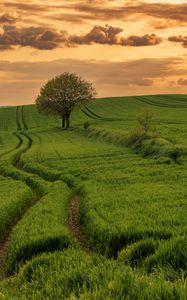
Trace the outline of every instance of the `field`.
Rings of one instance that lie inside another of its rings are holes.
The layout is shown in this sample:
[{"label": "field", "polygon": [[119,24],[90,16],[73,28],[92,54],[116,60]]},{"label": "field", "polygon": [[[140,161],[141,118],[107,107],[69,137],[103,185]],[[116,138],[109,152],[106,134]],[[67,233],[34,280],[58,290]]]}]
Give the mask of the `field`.
[{"label": "field", "polygon": [[[127,97],[99,99],[81,110],[73,112],[71,128],[65,131],[60,128],[61,120],[37,113],[35,105],[0,109],[0,258],[0,299],[89,299],[93,300],[148,299],[187,299],[187,175],[187,95],[159,95],[157,96]],[[148,109],[154,113],[154,134],[144,139],[137,139],[137,115]],[[87,130],[83,126],[84,122],[89,122]]]}]

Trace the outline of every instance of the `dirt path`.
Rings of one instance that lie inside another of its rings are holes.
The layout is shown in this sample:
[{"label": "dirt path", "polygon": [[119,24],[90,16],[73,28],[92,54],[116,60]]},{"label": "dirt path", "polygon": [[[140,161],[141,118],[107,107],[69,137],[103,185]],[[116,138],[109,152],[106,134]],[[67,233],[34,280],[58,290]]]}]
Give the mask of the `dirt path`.
[{"label": "dirt path", "polygon": [[88,253],[90,253],[90,250],[87,243],[85,238],[81,231],[78,217],[79,215],[79,202],[80,200],[78,196],[76,195],[75,194],[71,200],[71,201],[69,209],[69,214],[68,227],[72,233],[75,238],[77,243],[80,247],[82,249]]}]

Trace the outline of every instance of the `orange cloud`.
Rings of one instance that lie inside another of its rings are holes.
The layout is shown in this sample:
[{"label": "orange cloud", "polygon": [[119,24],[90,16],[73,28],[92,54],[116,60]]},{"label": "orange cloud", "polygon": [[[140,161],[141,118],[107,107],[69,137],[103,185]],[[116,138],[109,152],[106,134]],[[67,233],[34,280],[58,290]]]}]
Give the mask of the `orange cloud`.
[{"label": "orange cloud", "polygon": [[[124,1],[124,5],[117,5],[117,1],[109,0],[91,0],[76,2],[78,3],[67,1],[60,1],[60,4],[57,0],[52,3],[47,3],[43,4],[42,2],[35,3],[31,1],[31,3],[21,3],[17,0],[18,1],[6,2],[0,5],[3,9],[15,9],[21,12],[29,12],[33,15],[39,15],[47,20],[47,18],[54,19],[59,19],[63,20],[63,15],[67,21],[73,23],[73,19],[77,20],[78,18],[80,22],[91,20],[95,20],[99,21],[101,20],[106,22],[109,20],[117,20],[128,21],[129,19],[132,21],[137,21],[137,19],[143,18],[143,19],[151,17],[151,18],[160,19],[161,24],[157,26],[164,28],[176,26],[183,24],[187,21],[187,4],[183,3],[175,4],[167,3],[149,3],[141,1]],[[156,20],[155,22],[151,23],[157,28]],[[48,15],[44,16],[45,11]],[[52,11],[51,15],[48,14]],[[69,14],[66,12],[70,12]]]},{"label": "orange cloud", "polygon": [[[68,59],[51,61],[52,62],[18,62],[12,63],[5,61],[0,61],[0,75],[10,74],[10,80],[2,79],[0,83],[1,95],[2,100],[7,100],[7,103],[13,103],[13,98],[15,103],[20,103],[20,99],[25,99],[26,103],[33,102],[38,93],[41,86],[43,84],[50,78],[67,71],[79,74],[94,83],[98,91],[99,95],[113,96],[127,94],[137,94],[142,92],[147,93],[157,93],[161,91],[158,82],[161,82],[163,87],[162,91],[167,92],[170,85],[170,92],[173,85],[168,82],[175,81],[177,77],[183,78],[177,83],[184,86],[186,82],[184,78],[187,76],[187,69],[185,66],[185,62],[186,58],[166,58],[162,59],[141,59],[126,61],[113,62],[109,61]],[[178,91],[178,85],[174,87],[176,92]]]},{"label": "orange cloud", "polygon": [[129,38],[121,38],[120,43],[121,45],[128,46],[151,46],[159,44],[163,41],[163,39],[159,37],[154,34],[148,35],[150,34],[145,34],[147,35],[139,36],[134,35],[127,37]]},{"label": "orange cloud", "polygon": [[3,23],[12,24],[16,22],[18,18],[18,16],[16,12],[10,12],[8,13],[4,13],[4,14],[0,16],[0,24]]},{"label": "orange cloud", "polygon": [[185,78],[180,78],[177,83],[180,85],[185,86],[187,86],[187,79]]},{"label": "orange cloud", "polygon": [[97,20],[119,19],[126,20],[130,17],[134,16],[134,20],[137,20],[137,17],[142,18],[146,16],[150,16],[156,18],[160,18],[166,20],[174,20],[178,22],[187,22],[187,4],[181,4],[159,3],[152,3],[140,2],[136,1],[134,4],[129,2],[122,6],[118,6],[110,7],[98,5],[97,6],[93,6],[88,3],[79,3],[71,6],[76,10],[87,13],[91,15],[94,15]]},{"label": "orange cloud", "polygon": [[50,50],[58,47],[60,43],[65,42],[66,40],[66,32],[64,31],[58,32],[54,30],[48,28],[42,27],[34,27],[22,28],[18,28],[14,26],[7,25],[3,27],[4,32],[0,36],[0,50],[10,49],[14,46],[21,46],[23,47],[28,46],[39,49],[44,50]]},{"label": "orange cloud", "polygon": [[106,25],[105,27],[103,26],[94,26],[91,30],[90,32],[85,35],[81,36],[72,36],[69,38],[69,42],[73,44],[93,44],[91,43],[105,44],[114,45],[119,44],[118,39],[118,34],[122,32],[123,30],[122,28],[110,26]]},{"label": "orange cloud", "polygon": [[45,27],[39,27],[17,28],[16,26],[6,25],[3,28],[4,32],[0,36],[0,50],[13,49],[14,46],[19,46],[23,47],[30,46],[30,47],[42,50],[52,50],[59,47],[63,46],[70,47],[76,45],[80,45],[87,44],[89,45],[94,43],[99,44],[117,45],[126,46],[147,46],[156,45],[162,42],[162,38],[158,37],[154,34],[148,34],[141,36],[131,36],[126,38],[118,35],[124,30],[121,28],[107,25],[105,26],[95,26],[86,34],[81,36],[75,35],[71,36],[65,31],[58,31]]},{"label": "orange cloud", "polygon": [[183,36],[179,35],[181,36],[173,36],[168,38],[168,40],[172,42],[179,43],[185,48],[187,47],[187,36]]}]

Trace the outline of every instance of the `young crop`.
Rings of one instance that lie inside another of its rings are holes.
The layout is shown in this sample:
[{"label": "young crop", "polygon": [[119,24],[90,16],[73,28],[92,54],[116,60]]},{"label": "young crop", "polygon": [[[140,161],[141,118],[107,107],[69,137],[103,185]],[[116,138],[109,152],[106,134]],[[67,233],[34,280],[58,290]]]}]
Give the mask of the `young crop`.
[{"label": "young crop", "polygon": [[67,227],[69,202],[72,196],[71,192],[66,185],[60,182],[56,182],[51,188],[46,182],[46,193],[37,204],[28,211],[19,223],[14,229],[11,235],[11,242],[8,248],[7,255],[7,273],[11,273],[18,269],[19,265],[32,258],[33,256],[43,252],[53,252],[56,250],[62,250],[74,244],[73,239]]},{"label": "young crop", "polygon": [[52,254],[44,254],[27,263],[25,267],[21,270],[20,275],[10,280],[0,284],[2,299],[18,300],[35,299],[37,298],[42,300],[47,299],[80,299],[103,300],[107,299],[112,300],[125,299],[148,300],[163,299],[178,300],[185,299],[187,290],[185,285],[182,280],[175,280],[173,283],[166,281],[161,277],[151,277],[141,274],[140,271],[134,271],[128,267],[111,260],[107,260],[104,257],[93,254],[91,256],[87,255],[82,251],[69,249],[62,252],[56,252]]},{"label": "young crop", "polygon": [[[14,181],[9,179],[6,179],[2,177],[0,181],[0,200],[1,198],[0,205],[0,238],[2,238],[6,233],[9,229],[11,225],[15,223],[23,214],[27,207],[28,208],[31,204],[32,194],[29,188],[24,184],[18,181]],[[9,191],[9,193],[6,192]]]},{"label": "young crop", "polygon": [[[93,299],[139,299],[161,299],[182,300],[186,299],[186,244],[187,220],[186,215],[187,143],[186,100],[181,96],[157,96],[131,97],[112,99],[101,99],[86,108],[86,114],[80,111],[72,114],[72,129],[68,131],[61,131],[59,120],[39,115],[33,105],[18,109],[12,108],[0,112],[1,119],[0,142],[0,175],[0,195],[3,200],[0,206],[6,204],[6,213],[4,218],[0,212],[0,218],[8,221],[22,219],[10,233],[7,251],[7,272],[12,273],[19,269],[19,275],[0,284],[1,296],[8,299]],[[140,139],[136,136],[131,136],[131,144],[128,143],[129,132],[136,126],[136,116],[147,107],[155,112],[154,124],[159,134],[152,136],[148,133],[146,138]],[[76,225],[91,249],[90,255],[80,250],[68,224],[72,199],[78,195],[81,203],[76,208]],[[83,124],[88,121],[88,115],[93,117],[89,119],[90,127],[84,130]],[[10,225],[2,221],[2,233]],[[23,217],[24,206],[30,207]],[[26,265],[20,269],[20,265]],[[9,199],[8,194],[12,195]]]}]

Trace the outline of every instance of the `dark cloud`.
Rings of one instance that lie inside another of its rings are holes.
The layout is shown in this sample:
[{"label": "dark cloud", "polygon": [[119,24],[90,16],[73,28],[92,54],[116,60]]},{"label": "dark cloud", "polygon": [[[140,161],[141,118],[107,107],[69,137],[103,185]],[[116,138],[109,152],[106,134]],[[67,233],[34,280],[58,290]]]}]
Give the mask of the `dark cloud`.
[{"label": "dark cloud", "polygon": [[120,43],[121,45],[128,46],[151,46],[156,45],[161,43],[163,39],[159,37],[154,34],[148,35],[150,34],[145,34],[147,35],[139,36],[134,35],[127,37],[129,38],[121,38]]},{"label": "dark cloud", "polygon": [[2,23],[13,24],[17,21],[18,17],[16,13],[14,11],[13,13],[9,12],[11,13],[6,13],[0,16],[0,24]]},{"label": "dark cloud", "polygon": [[69,43],[74,45],[79,44],[90,44],[94,43],[103,44],[113,45],[130,46],[135,46],[133,47],[142,46],[151,46],[156,45],[161,43],[163,39],[159,37],[154,34],[148,35],[150,34],[146,34],[142,36],[138,36],[134,35],[127,37],[127,38],[119,36],[119,33],[124,32],[122,28],[110,26],[106,25],[105,27],[103,26],[95,26],[90,32],[85,35],[81,36],[74,35],[69,38]]},{"label": "dark cloud", "polygon": [[[57,31],[57,30],[41,26],[37,27],[33,27],[19,28],[13,25],[8,24],[3,26],[3,33],[0,33],[0,51],[13,49],[15,45],[23,47],[29,46],[36,49],[43,50],[52,50],[59,47],[72,47],[78,45],[104,44],[110,45],[127,46],[137,47],[144,46],[152,46],[157,45],[164,41],[164,39],[154,34],[146,34],[142,36],[133,35],[125,37],[119,34],[123,32],[123,28],[106,25],[104,26],[94,26],[89,32],[84,35],[69,35],[65,30]],[[183,47],[187,48],[187,36],[172,36],[167,39],[171,42],[180,43]]]},{"label": "dark cloud", "polygon": [[58,32],[54,30],[43,27],[18,28],[14,26],[7,26],[7,25],[3,27],[4,32],[0,35],[0,48],[7,49],[5,48],[10,49],[14,46],[23,46],[21,47],[29,46],[37,49],[46,50],[50,50],[58,47],[60,44],[66,40],[66,32],[64,31]]},{"label": "dark cloud", "polygon": [[168,38],[169,41],[171,42],[180,43],[185,49],[187,46],[187,36],[183,36],[179,35],[181,36],[173,36]]},{"label": "dark cloud", "polygon": [[118,34],[122,32],[123,30],[122,28],[110,26],[106,25],[105,27],[103,26],[94,26],[92,30],[88,33],[86,35],[80,36],[76,36],[76,35],[69,38],[69,42],[73,44],[90,44],[94,43],[103,44],[107,44],[112,45],[119,44],[118,39]]},{"label": "dark cloud", "polygon": [[147,34],[143,36],[132,36],[125,38],[118,35],[124,30],[122,28],[110,26],[109,25],[103,26],[95,26],[86,34],[81,36],[75,35],[70,37],[66,31],[56,31],[56,30],[43,27],[39,27],[17,28],[16,26],[8,25],[4,25],[3,29],[4,31],[0,36],[0,50],[6,50],[13,49],[14,46],[19,46],[23,47],[30,46],[30,47],[42,50],[52,50],[58,47],[64,46],[65,47],[71,47],[75,45],[82,45],[84,44],[89,45],[94,43],[101,44],[115,45],[128,46],[146,46],[159,44],[162,40],[162,39],[153,34],[149,35]]}]

